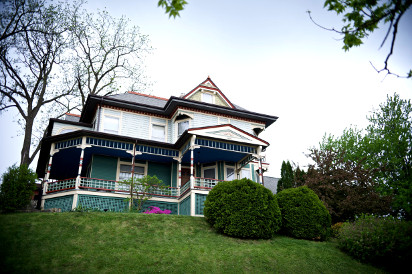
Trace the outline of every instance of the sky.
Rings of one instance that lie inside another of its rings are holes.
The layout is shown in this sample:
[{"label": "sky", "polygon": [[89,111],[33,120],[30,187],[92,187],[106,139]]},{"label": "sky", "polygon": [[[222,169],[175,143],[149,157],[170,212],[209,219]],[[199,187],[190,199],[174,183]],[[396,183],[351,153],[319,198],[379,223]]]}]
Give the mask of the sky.
[{"label": "sky", "polygon": [[[157,0],[146,1],[106,0],[90,0],[86,6],[89,11],[106,10],[113,16],[118,17],[123,15],[129,18],[132,24],[140,27],[141,33],[149,36],[152,53],[145,58],[145,73],[152,85],[146,93],[167,98],[189,92],[209,76],[232,103],[252,111],[280,117],[259,136],[271,144],[266,151],[266,160],[271,166],[265,175],[279,177],[282,160],[290,160],[304,168],[312,161],[306,156],[309,148],[318,145],[325,133],[339,136],[346,127],[367,128],[367,115],[386,101],[387,95],[398,93],[402,99],[412,99],[412,80],[398,78],[377,73],[371,65],[381,68],[388,52],[389,42],[379,48],[386,33],[385,25],[368,37],[363,46],[345,52],[338,34],[321,29],[309,20],[307,10],[311,11],[312,17],[320,24],[329,28],[341,26],[341,18],[323,8],[324,1],[297,0],[291,1],[274,1],[212,0],[208,1],[188,0],[189,3],[176,19],[170,18],[157,5]],[[6,172],[7,167],[19,162],[22,137],[17,135],[16,113],[8,112],[0,115],[0,173]],[[399,27],[394,54],[389,63],[391,70],[403,74],[412,69],[412,8],[403,17]],[[35,170],[36,161],[30,166]]]}]

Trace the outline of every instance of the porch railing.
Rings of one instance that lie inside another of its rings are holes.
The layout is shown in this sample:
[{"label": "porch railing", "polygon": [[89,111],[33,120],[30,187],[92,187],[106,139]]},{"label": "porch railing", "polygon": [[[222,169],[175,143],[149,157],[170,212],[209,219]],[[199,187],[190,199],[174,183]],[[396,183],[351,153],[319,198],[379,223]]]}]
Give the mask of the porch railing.
[{"label": "porch railing", "polygon": [[223,180],[219,180],[210,178],[205,178],[195,177],[194,187],[196,188],[200,188],[211,189],[218,184],[218,182],[222,181]]},{"label": "porch railing", "polygon": [[[123,183],[117,181],[107,180],[92,178],[80,177],[80,184],[79,188],[87,189],[92,190],[100,190],[113,192],[124,193],[130,193],[130,186]],[[159,188],[155,186],[149,189],[146,193],[155,196],[165,196],[178,197],[178,188],[174,187]],[[143,187],[136,192],[140,194],[144,193]]]},{"label": "porch railing", "polygon": [[55,192],[68,190],[75,189],[76,185],[76,178],[70,178],[72,179],[58,180],[60,181],[49,182],[47,185],[46,193],[51,193]]},{"label": "porch railing", "polygon": [[[56,181],[47,183],[46,194],[62,191],[76,189],[76,184],[78,184],[78,189],[94,191],[105,191],[109,192],[126,194],[130,192],[130,186],[117,181],[92,178],[80,177],[79,183],[76,178],[74,178]],[[154,187],[145,192],[148,194],[155,196],[162,196],[178,198],[188,192],[191,188],[191,183],[189,179],[181,188],[171,187],[162,188]],[[221,180],[206,178],[195,177],[193,188],[209,190],[216,186]],[[145,191],[142,189],[137,191],[137,194],[141,194]]]}]

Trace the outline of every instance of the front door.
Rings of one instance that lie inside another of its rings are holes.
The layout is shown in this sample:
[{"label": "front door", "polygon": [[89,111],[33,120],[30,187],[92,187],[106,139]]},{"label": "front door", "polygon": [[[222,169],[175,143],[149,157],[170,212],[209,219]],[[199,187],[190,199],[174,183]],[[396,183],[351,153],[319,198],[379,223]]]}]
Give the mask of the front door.
[{"label": "front door", "polygon": [[187,182],[190,180],[190,168],[182,168],[181,171],[181,186],[182,186]]}]

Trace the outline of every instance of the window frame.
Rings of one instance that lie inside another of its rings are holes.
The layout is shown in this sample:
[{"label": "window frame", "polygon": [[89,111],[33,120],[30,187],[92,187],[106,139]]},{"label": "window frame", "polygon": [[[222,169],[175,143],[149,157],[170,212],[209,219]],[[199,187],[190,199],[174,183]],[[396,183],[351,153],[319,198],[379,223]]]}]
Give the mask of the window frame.
[{"label": "window frame", "polygon": [[[162,142],[166,142],[167,138],[167,131],[166,124],[155,123],[151,123],[150,134],[150,140]],[[164,131],[163,132],[163,139],[161,140],[156,138],[155,139],[153,135],[154,129],[153,131],[154,127],[163,127]]]},{"label": "window frame", "polygon": [[[120,127],[121,119],[120,115],[118,116],[113,115],[109,114],[103,114],[103,121],[102,132],[111,134],[115,134],[120,135]],[[118,123],[117,124],[117,131],[115,130],[105,128],[107,127],[107,118],[112,119],[117,119]]]},{"label": "window frame", "polygon": [[[211,179],[212,179],[216,180],[217,178],[217,166],[215,165],[212,166],[202,167],[202,178]],[[214,178],[206,177],[205,175],[205,171],[210,169],[214,169]]]},{"label": "window frame", "polygon": [[[215,102],[214,93],[208,92],[202,92],[201,95],[201,101],[205,103],[214,104]],[[210,96],[211,100],[212,101],[205,100],[206,95],[207,96]]]}]

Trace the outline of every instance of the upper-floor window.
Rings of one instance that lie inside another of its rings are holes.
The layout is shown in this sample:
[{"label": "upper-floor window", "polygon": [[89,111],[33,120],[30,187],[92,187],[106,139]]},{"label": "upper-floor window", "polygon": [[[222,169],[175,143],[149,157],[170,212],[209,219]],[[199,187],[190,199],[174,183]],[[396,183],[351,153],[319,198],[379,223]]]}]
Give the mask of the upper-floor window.
[{"label": "upper-floor window", "polygon": [[178,137],[180,137],[189,127],[189,121],[181,121],[183,122],[178,122]]},{"label": "upper-floor window", "polygon": [[202,102],[209,103],[211,103],[212,105],[213,101],[213,94],[209,93],[202,93]]},{"label": "upper-floor window", "polygon": [[119,119],[118,117],[110,116],[105,115],[103,124],[104,128],[103,131],[107,133],[119,134]]},{"label": "upper-floor window", "polygon": [[152,128],[151,139],[154,140],[158,141],[165,142],[165,126],[161,125],[152,124]]}]

